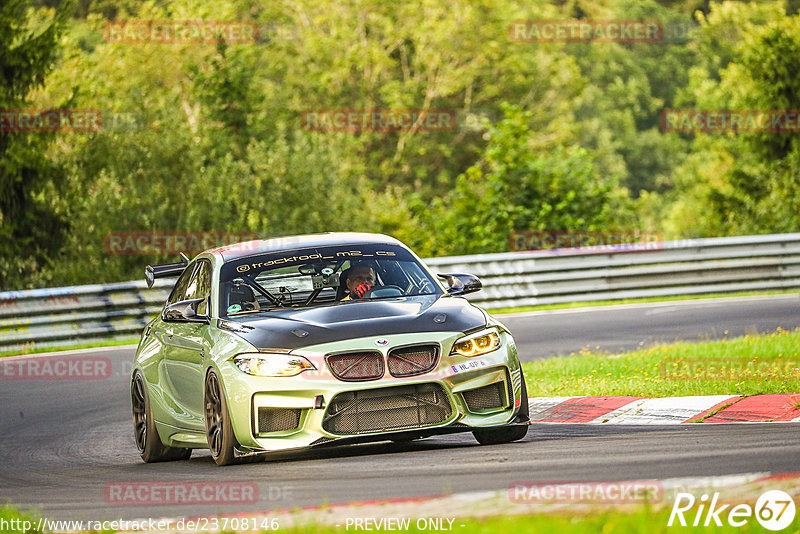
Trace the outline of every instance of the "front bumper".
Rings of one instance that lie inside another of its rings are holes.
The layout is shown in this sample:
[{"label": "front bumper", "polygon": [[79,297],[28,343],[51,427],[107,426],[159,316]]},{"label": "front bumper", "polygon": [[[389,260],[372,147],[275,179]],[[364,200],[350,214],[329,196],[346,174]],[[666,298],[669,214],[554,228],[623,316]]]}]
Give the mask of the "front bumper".
[{"label": "front bumper", "polygon": [[[470,358],[449,354],[453,344],[463,333],[452,332],[382,336],[385,344],[377,345],[375,336],[319,345],[293,351],[311,361],[317,369],[289,378],[265,378],[244,374],[229,361],[220,362],[220,368],[234,430],[239,443],[238,454],[245,455],[326,445],[386,440],[391,438],[422,437],[518,423],[524,423],[516,419],[521,401],[521,372],[515,346],[510,334],[501,330],[501,346],[490,353]],[[325,362],[325,354],[345,351],[378,350],[385,356],[393,347],[434,342],[440,346],[439,362],[432,371],[418,376],[398,378],[385,374],[380,380],[344,382],[333,376]],[[348,416],[347,423],[331,422],[337,417],[334,412]]]}]

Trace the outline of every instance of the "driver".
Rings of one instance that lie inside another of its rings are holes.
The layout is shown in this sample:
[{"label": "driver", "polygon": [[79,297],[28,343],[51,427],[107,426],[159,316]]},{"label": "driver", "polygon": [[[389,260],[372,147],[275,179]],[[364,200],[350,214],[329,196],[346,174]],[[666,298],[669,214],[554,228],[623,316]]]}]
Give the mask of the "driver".
[{"label": "driver", "polygon": [[374,287],[376,280],[375,270],[369,265],[365,263],[358,263],[351,266],[348,270],[345,282],[349,293],[342,301],[353,300],[353,299],[362,298],[367,291]]}]

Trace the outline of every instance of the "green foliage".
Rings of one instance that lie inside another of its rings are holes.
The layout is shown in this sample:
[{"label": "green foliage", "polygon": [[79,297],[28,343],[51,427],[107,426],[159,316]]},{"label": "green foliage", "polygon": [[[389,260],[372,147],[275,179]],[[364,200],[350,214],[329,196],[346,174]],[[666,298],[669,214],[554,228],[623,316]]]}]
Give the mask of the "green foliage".
[{"label": "green foliage", "polygon": [[662,23],[665,40],[653,43],[619,44],[599,43],[595,46],[573,45],[571,50],[589,84],[579,97],[576,114],[581,126],[579,136],[580,144],[596,153],[596,164],[602,174],[617,176],[633,197],[638,197],[642,191],[663,192],[673,188],[672,171],[686,153],[685,143],[674,137],[662,135],[659,131],[659,111],[673,107],[676,92],[688,83],[688,68],[697,62],[696,53],[684,43],[690,36],[691,17],[668,9],[650,0],[620,0],[611,4],[609,13],[597,10],[586,16],[594,19],[656,20]]},{"label": "green foliage", "polygon": [[[693,141],[692,154],[676,173],[679,194],[669,212],[667,226],[672,234],[704,236],[739,234],[793,232],[800,230],[797,195],[800,148],[796,133],[764,133],[731,135],[698,135]],[[719,51],[705,68],[695,69],[684,99],[690,107],[705,109],[766,110],[795,110],[800,108],[800,15],[786,16],[779,4],[713,4],[709,15],[703,19],[703,30],[698,42],[700,50]],[[715,67],[722,57],[731,61],[718,71]],[[719,36],[727,34],[728,40],[721,44]]]},{"label": "green foliage", "polygon": [[[678,135],[659,131],[659,113],[666,108],[797,107],[799,34],[795,10],[779,2],[657,2],[653,0],[603,0],[574,2],[499,0],[424,1],[413,4],[375,0],[330,3],[310,0],[221,0],[208,5],[188,1],[77,0],[53,11],[53,0],[9,0],[0,9],[1,108],[85,108],[102,110],[106,120],[102,132],[0,133],[0,289],[139,278],[145,264],[165,257],[107,255],[102,244],[108,232],[163,231],[254,232],[264,237],[332,230],[376,231],[396,235],[424,256],[507,251],[508,233],[515,230],[662,231],[673,237],[798,230],[797,138],[790,135]],[[670,31],[668,43],[520,43],[509,40],[510,21],[574,18],[660,19]],[[241,44],[125,44],[108,42],[103,35],[108,20],[199,20],[253,21],[259,28],[258,42]],[[304,111],[391,109],[453,110],[459,120],[451,131],[312,132],[303,123]]]},{"label": "green foliage", "polygon": [[[45,156],[45,152],[52,138],[43,134],[18,131],[10,124],[0,129],[0,288],[22,280],[35,280],[40,283],[48,278],[40,271],[47,266],[52,254],[60,245],[58,240],[67,227],[64,219],[50,199],[63,180],[56,164]],[[31,91],[44,83],[45,77],[53,66],[58,52],[57,43],[66,14],[66,7],[45,12],[29,10],[23,0],[6,0],[0,7],[0,110],[21,110],[30,107],[28,97]]]},{"label": "green foliage", "polygon": [[516,230],[596,230],[614,226],[612,207],[621,208],[615,201],[616,184],[613,179],[598,174],[590,155],[580,147],[558,146],[545,150],[532,147],[531,114],[513,106],[504,106],[505,118],[497,126],[490,129],[485,161],[470,168],[458,178],[455,190],[436,207],[444,214],[435,232],[445,238],[437,252],[445,254],[495,252],[507,249],[509,232]]}]

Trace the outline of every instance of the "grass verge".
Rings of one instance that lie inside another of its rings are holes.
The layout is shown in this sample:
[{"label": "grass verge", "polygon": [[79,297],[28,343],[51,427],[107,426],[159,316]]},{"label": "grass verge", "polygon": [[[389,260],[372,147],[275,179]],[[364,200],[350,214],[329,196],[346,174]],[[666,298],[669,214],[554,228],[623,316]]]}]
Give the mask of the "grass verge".
[{"label": "grass verge", "polygon": [[747,336],[717,341],[660,345],[637,351],[615,355],[584,350],[569,356],[552,358],[523,364],[529,396],[631,396],[654,397],[726,394],[753,395],[775,393],[800,393],[800,329],[789,331],[779,329],[775,332],[760,336]]},{"label": "grass verge", "polygon": [[490,313],[499,315],[503,314],[536,311],[564,309],[629,304],[663,302],[724,298],[728,298],[752,296],[763,296],[789,294],[798,294],[798,289],[786,290],[758,291],[727,293],[710,293],[704,294],[638,298],[628,299],[588,301],[528,306],[499,308],[487,309]]},{"label": "grass verge", "polygon": [[7,505],[0,505],[0,532],[5,533],[34,534],[38,534],[42,531],[37,530],[39,518],[23,513],[11,506]]}]

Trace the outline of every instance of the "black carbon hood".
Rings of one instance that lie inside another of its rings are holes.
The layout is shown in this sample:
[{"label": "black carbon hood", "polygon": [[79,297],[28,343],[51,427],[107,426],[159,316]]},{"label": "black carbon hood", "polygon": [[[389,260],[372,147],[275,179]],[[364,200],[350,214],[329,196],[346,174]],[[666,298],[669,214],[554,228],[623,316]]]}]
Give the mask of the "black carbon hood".
[{"label": "black carbon hood", "polygon": [[259,349],[275,348],[292,349],[355,338],[406,333],[445,332],[464,332],[485,326],[486,318],[483,312],[461,297],[424,296],[399,299],[368,301],[357,301],[315,308],[276,310],[243,317],[219,320],[220,327],[234,332]]}]

